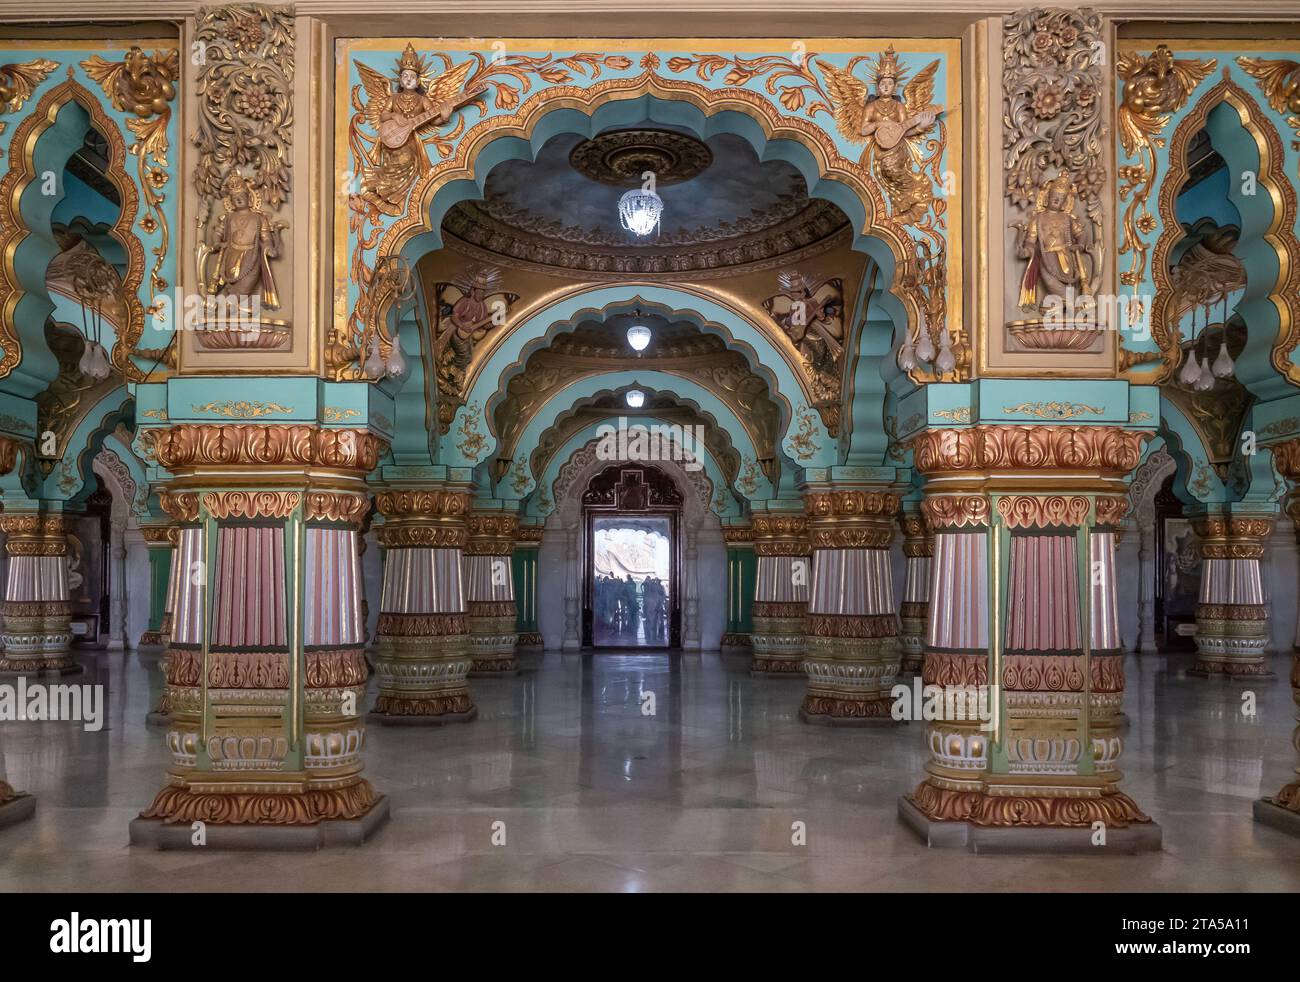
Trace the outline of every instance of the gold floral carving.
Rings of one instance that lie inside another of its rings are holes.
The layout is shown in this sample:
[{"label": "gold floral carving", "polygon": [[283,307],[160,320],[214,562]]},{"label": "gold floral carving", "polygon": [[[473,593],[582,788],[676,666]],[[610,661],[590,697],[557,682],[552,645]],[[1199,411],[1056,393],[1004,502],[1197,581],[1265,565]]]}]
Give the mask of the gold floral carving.
[{"label": "gold floral carving", "polygon": [[413,637],[455,637],[467,634],[466,613],[462,612],[435,614],[409,614],[381,613],[377,626],[377,635],[381,637],[406,638]]},{"label": "gold floral carving", "polygon": [[1027,402],[1003,408],[1003,413],[1025,415],[1043,419],[1068,419],[1085,414],[1100,415],[1104,412],[1104,407],[1100,408],[1078,403],[1053,401],[1045,402]]},{"label": "gold floral carving", "polygon": [[517,533],[516,543],[522,547],[540,545],[545,531],[544,527],[539,525],[521,525]]},{"label": "gold floral carving", "polygon": [[512,553],[519,529],[519,520],[517,515],[509,514],[472,514],[468,520],[468,539],[465,548],[465,555],[486,555],[507,556]]},{"label": "gold floral carving", "polygon": [[780,514],[754,515],[752,524],[756,556],[805,556],[809,555],[808,532],[808,520],[802,515]]},{"label": "gold floral carving", "polygon": [[202,405],[194,405],[191,410],[196,413],[211,413],[215,415],[235,419],[254,419],[274,414],[288,414],[293,412],[293,408],[274,403],[264,403],[259,401],[239,400],[237,401],[212,402]]},{"label": "gold floral carving", "polygon": [[812,637],[845,638],[850,639],[868,639],[892,637],[897,636],[897,620],[893,614],[881,615],[844,615],[813,613],[808,613],[805,618],[805,636]]},{"label": "gold floral carving", "polygon": [[463,526],[444,526],[440,527],[393,525],[386,524],[378,529],[378,537],[381,544],[389,548],[434,548],[465,549],[468,542],[468,529]]},{"label": "gold floral carving", "polygon": [[1268,103],[1276,112],[1289,114],[1286,123],[1296,130],[1296,138],[1292,144],[1292,149],[1300,150],[1300,61],[1288,59],[1266,59],[1247,56],[1238,56],[1237,61],[1241,68],[1258,81]]},{"label": "gold floral carving", "polygon": [[152,251],[156,259],[150,271],[151,310],[171,285],[159,275],[169,248],[170,230],[162,206],[166,198],[162,190],[169,181],[167,153],[169,149],[167,134],[179,65],[178,49],[156,50],[151,56],[134,44],[120,62],[109,62],[95,55],[80,64],[88,75],[99,84],[115,109],[133,114],[135,118],[128,118],[125,125],[137,137],[129,152],[137,158],[136,177],[148,213],[139,223],[146,233],[161,232],[160,242]]},{"label": "gold floral carving", "polygon": [[17,463],[19,452],[29,452],[30,444],[25,441],[21,441],[5,436],[0,436],[0,475],[8,474],[13,471]]},{"label": "gold floral carving", "polygon": [[372,712],[379,715],[402,716],[422,716],[461,715],[476,709],[468,692],[432,697],[410,697],[379,695],[375,701]]},{"label": "gold floral carving", "polygon": [[972,418],[972,410],[968,407],[961,407],[954,409],[949,409],[935,410],[932,415],[937,418],[941,419],[954,423],[969,423]]},{"label": "gold floral carving", "polygon": [[969,526],[985,526],[989,524],[990,510],[988,498],[981,495],[929,495],[923,499],[921,506],[926,524],[932,529],[961,528]]},{"label": "gold floral carving", "polygon": [[886,525],[882,527],[813,527],[809,533],[809,546],[813,549],[887,549],[892,542],[894,533],[892,527]]},{"label": "gold floral carving", "polygon": [[376,467],[386,442],[367,431],[351,429],[322,429],[305,424],[179,424],[155,431],[154,450],[159,465],[174,472],[181,468],[227,465],[290,465],[319,466],[367,472]]},{"label": "gold floral carving", "polygon": [[867,516],[892,516],[898,513],[902,496],[895,492],[848,489],[810,492],[804,496],[805,510],[810,519],[821,519],[842,516],[850,517]]},{"label": "gold floral carving", "polygon": [[1270,445],[1274,465],[1281,476],[1293,481],[1300,479],[1300,437],[1280,443]]},{"label": "gold floral carving", "polygon": [[754,530],[752,526],[724,526],[723,531],[724,542],[730,545],[740,545],[749,544],[754,541]]},{"label": "gold floral carving", "polygon": [[985,827],[1090,827],[1099,821],[1111,828],[1148,823],[1152,820],[1140,810],[1131,798],[1117,790],[1092,797],[1070,797],[987,795],[977,791],[957,791],[936,786],[926,780],[907,799],[931,820],[962,822]]},{"label": "gold floral carving", "polygon": [[1051,470],[1099,470],[1108,475],[1122,476],[1140,464],[1142,444],[1152,435],[1112,427],[1088,426],[1013,425],[1005,426],[979,425],[968,429],[931,429],[920,434],[912,440],[915,469],[924,474],[952,471]]},{"label": "gold floral carving", "polygon": [[[17,113],[40,84],[58,67],[58,63],[49,59],[37,58],[27,62],[0,66],[0,114],[10,114]],[[0,134],[4,133],[6,124],[0,120]]]},{"label": "gold floral carving", "polygon": [[177,545],[179,538],[179,529],[175,526],[166,525],[162,526],[156,525],[145,526],[141,524],[140,529],[142,537],[147,544],[154,544],[158,545],[165,544],[172,546]]},{"label": "gold floral carving", "polygon": [[371,504],[368,496],[364,494],[329,491],[311,491],[306,494],[306,510],[305,517],[309,520],[334,521],[354,525],[361,525],[369,513]]},{"label": "gold floral carving", "polygon": [[1090,505],[1088,498],[1081,496],[1052,495],[1046,496],[1024,495],[1009,495],[998,498],[998,511],[1008,528],[1045,528],[1055,526],[1080,526],[1086,522]]},{"label": "gold floral carving", "polygon": [[213,650],[208,653],[206,664],[207,685],[212,688],[257,689],[284,689],[289,687],[288,656],[286,652],[266,651],[221,651]]},{"label": "gold floral carving", "polygon": [[202,506],[212,517],[222,520],[233,518],[287,518],[301,505],[302,495],[298,492],[274,491],[249,492],[237,490],[205,492],[201,497]]},{"label": "gold floral carving", "polygon": [[[197,151],[193,181],[199,196],[197,225],[206,229],[216,203],[223,195],[223,186],[233,175],[247,180],[251,193],[273,211],[279,211],[291,192],[295,26],[291,7],[262,4],[229,4],[201,9],[195,21],[194,44],[205,53],[195,79],[198,102],[197,128],[193,138]],[[205,282],[206,247],[201,247],[197,256],[199,282]]]},{"label": "gold floral carving", "polygon": [[468,491],[441,489],[418,489],[414,490],[392,490],[381,492],[376,499],[378,512],[389,518],[467,518],[471,508],[471,496]]},{"label": "gold floral carving", "polygon": [[369,782],[362,779],[344,788],[311,789],[298,793],[235,792],[231,793],[201,792],[183,787],[166,787],[160,791],[153,802],[139,817],[147,819],[161,819],[168,824],[200,821],[212,824],[313,825],[323,821],[349,820],[364,816],[379,801]]},{"label": "gold floral carving", "polygon": [[369,675],[369,669],[363,649],[359,648],[343,649],[308,649],[305,653],[305,680],[308,688],[335,688],[367,685]]},{"label": "gold floral carving", "polygon": [[1190,94],[1216,66],[1217,60],[1175,59],[1167,46],[1161,44],[1149,56],[1135,52],[1122,55],[1117,62],[1117,73],[1123,81],[1122,99],[1117,115],[1119,134],[1125,155],[1139,158],[1138,164],[1119,167],[1120,200],[1130,199],[1123,216],[1123,236],[1119,255],[1132,254],[1131,265],[1120,277],[1123,284],[1135,287],[1144,281],[1148,248],[1142,236],[1157,227],[1146,203],[1155,184],[1157,175],[1156,149],[1165,146],[1160,134],[1169,123],[1170,115],[1185,106]]},{"label": "gold floral carving", "polygon": [[177,521],[185,523],[193,523],[197,521],[199,509],[199,496],[197,492],[175,491],[164,489],[158,492],[159,502],[164,512]]},{"label": "gold floral carving", "polygon": [[988,685],[989,657],[987,653],[949,652],[927,649],[924,654],[922,675],[924,684],[944,686]]},{"label": "gold floral carving", "polygon": [[1096,501],[1096,524],[1100,526],[1108,526],[1117,527],[1122,524],[1128,511],[1130,504],[1129,498],[1125,495],[1116,495],[1112,496],[1097,496]]}]

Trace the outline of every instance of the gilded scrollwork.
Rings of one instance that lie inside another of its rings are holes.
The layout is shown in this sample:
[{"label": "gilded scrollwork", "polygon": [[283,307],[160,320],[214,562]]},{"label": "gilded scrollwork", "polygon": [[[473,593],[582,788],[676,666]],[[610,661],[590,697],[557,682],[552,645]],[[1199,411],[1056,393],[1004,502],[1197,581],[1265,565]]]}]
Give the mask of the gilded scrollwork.
[{"label": "gilded scrollwork", "polygon": [[[193,178],[200,201],[196,221],[202,235],[195,259],[198,280],[209,292],[258,298],[272,310],[281,304],[271,273],[270,260],[279,258],[278,237],[282,224],[269,217],[281,211],[291,192],[295,28],[291,7],[238,3],[202,9],[196,20],[194,42],[204,53],[195,79],[198,98],[197,128],[193,140],[198,152]],[[259,332],[216,331],[217,345],[267,347]],[[268,321],[273,329],[266,334],[279,347],[286,338],[283,323]],[[224,210],[217,225],[210,225],[215,206],[221,200]],[[245,333],[260,339],[245,346],[238,339]]]},{"label": "gilded scrollwork", "polygon": [[1236,59],[1242,69],[1257,80],[1270,106],[1279,113],[1288,113],[1287,124],[1297,131],[1292,142],[1292,149],[1300,150],[1300,61],[1289,59],[1269,59],[1241,56]]},{"label": "gilded scrollwork", "polygon": [[802,358],[804,371],[811,385],[816,407],[830,436],[838,436],[841,392],[844,366],[845,327],[845,309],[842,277],[824,277],[788,268],[778,275],[779,292],[763,300],[763,307],[776,324],[790,339]]},{"label": "gilded scrollwork", "polygon": [[1217,65],[1217,59],[1176,59],[1168,47],[1162,44],[1147,56],[1134,51],[1118,58],[1116,70],[1123,83],[1121,104],[1117,112],[1119,135],[1125,155],[1138,158],[1138,163],[1120,167],[1120,201],[1129,199],[1123,215],[1120,255],[1132,254],[1129,268],[1121,275],[1121,283],[1136,287],[1144,281],[1149,247],[1144,238],[1156,229],[1156,220],[1147,207],[1147,202],[1156,183],[1157,173],[1156,149],[1164,146],[1164,138],[1160,135],[1169,122],[1170,115],[1185,105],[1191,93]]},{"label": "gilded scrollwork", "polygon": [[980,425],[964,429],[931,429],[917,436],[913,441],[914,467],[923,474],[951,471],[1026,469],[1057,470],[1098,470],[1110,475],[1126,474],[1140,464],[1142,445],[1152,435],[1105,426],[1035,425],[1020,424],[999,426]]},{"label": "gilded scrollwork", "polygon": [[81,63],[88,75],[99,84],[115,109],[132,113],[134,117],[125,123],[136,139],[129,152],[136,157],[136,178],[147,213],[138,223],[143,231],[160,233],[159,243],[151,250],[155,258],[149,276],[151,298],[150,313],[156,311],[159,295],[168,291],[170,284],[159,274],[170,244],[170,230],[163,207],[166,197],[163,191],[169,181],[168,162],[169,143],[167,133],[172,113],[171,104],[175,97],[179,66],[178,49],[155,50],[151,56],[138,46],[132,46],[121,61],[112,63],[94,55]]}]

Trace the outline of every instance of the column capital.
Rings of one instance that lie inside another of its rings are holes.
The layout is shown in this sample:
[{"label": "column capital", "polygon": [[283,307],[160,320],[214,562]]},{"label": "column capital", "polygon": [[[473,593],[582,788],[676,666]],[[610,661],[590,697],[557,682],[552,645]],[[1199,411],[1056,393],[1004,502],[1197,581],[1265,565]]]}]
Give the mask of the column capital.
[{"label": "column capital", "polygon": [[455,486],[391,487],[378,493],[376,497],[377,510],[385,519],[378,531],[379,541],[388,548],[412,547],[464,549],[469,541],[469,518],[472,508],[472,493],[468,487]]},{"label": "column capital", "polygon": [[512,553],[519,531],[519,518],[515,513],[497,512],[472,512],[468,519],[468,537],[465,551],[465,555],[484,555],[507,556]]},{"label": "column capital", "polygon": [[805,515],[792,513],[754,514],[752,525],[755,553],[760,556],[807,556],[810,550],[807,539],[808,521]]},{"label": "column capital", "polygon": [[893,520],[900,512],[902,493],[889,487],[811,487],[804,493],[804,503],[809,525],[809,541],[812,549],[888,548],[894,536]]}]

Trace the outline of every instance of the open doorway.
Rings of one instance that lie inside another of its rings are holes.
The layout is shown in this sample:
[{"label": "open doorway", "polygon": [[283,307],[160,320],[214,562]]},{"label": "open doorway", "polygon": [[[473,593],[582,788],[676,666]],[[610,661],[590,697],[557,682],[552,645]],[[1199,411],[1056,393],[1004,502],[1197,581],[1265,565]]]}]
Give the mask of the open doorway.
[{"label": "open doorway", "polygon": [[679,578],[677,535],[681,498],[673,482],[654,467],[615,465],[593,478],[584,496],[585,528],[585,550],[584,645],[608,649],[677,647],[680,643]]}]

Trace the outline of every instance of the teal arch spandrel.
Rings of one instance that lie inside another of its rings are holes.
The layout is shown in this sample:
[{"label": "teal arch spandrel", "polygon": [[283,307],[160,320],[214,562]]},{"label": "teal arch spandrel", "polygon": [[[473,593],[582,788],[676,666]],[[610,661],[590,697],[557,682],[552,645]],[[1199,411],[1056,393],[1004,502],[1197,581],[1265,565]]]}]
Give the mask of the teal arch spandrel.
[{"label": "teal arch spandrel", "polygon": [[[570,409],[577,401],[610,391],[638,386],[649,393],[669,392],[691,403],[710,416],[731,436],[733,446],[742,457],[742,473],[737,480],[735,490],[749,498],[771,496],[773,490],[770,483],[756,466],[748,479],[744,473],[746,461],[757,461],[757,453],[742,422],[727,405],[692,379],[657,371],[620,371],[581,378],[552,394],[532,418],[517,442],[515,456],[530,454],[542,435],[560,414]],[[749,486],[749,491],[740,488],[742,482]]]},{"label": "teal arch spandrel", "polygon": [[[570,436],[548,462],[539,487],[546,495],[539,494],[536,487],[528,493],[523,514],[529,518],[543,521],[555,508],[552,490],[560,470],[573,454],[600,435],[600,423],[593,424]],[[717,461],[703,446],[698,459],[713,488],[713,496],[710,509],[724,521],[740,519],[742,512],[734,494],[726,491],[725,480]],[[636,418],[635,423],[649,425],[670,425],[671,421],[649,415]],[[544,500],[551,506],[544,509],[540,506]]]},{"label": "teal arch spandrel", "polygon": [[1166,398],[1162,398],[1159,434],[1164,438],[1168,450],[1175,462],[1176,468],[1173,490],[1180,500],[1189,505],[1223,503],[1231,500],[1231,494],[1217,473],[1197,431],[1178,406]]},{"label": "teal arch spandrel", "polygon": [[[149,56],[178,48],[175,38],[128,40],[96,38],[27,44],[15,39],[0,41],[0,64],[22,64],[39,57],[55,65],[35,87],[19,113],[11,116],[1,142],[6,152],[0,166],[7,169],[23,158],[14,138],[23,115],[30,114],[56,88],[63,86],[62,106],[50,107],[55,119],[38,137],[32,152],[36,176],[21,193],[18,206],[28,233],[15,253],[15,268],[23,294],[14,313],[23,346],[23,362],[0,383],[0,389],[31,398],[57,376],[58,368],[43,339],[45,318],[49,313],[44,281],[49,260],[59,251],[49,227],[55,221],[66,223],[72,208],[63,185],[54,196],[41,194],[41,175],[48,171],[62,175],[69,157],[81,146],[92,118],[78,100],[94,106],[116,130],[124,148],[119,177],[135,188],[136,210],[129,218],[127,234],[140,243],[144,266],[136,293],[145,314],[138,347],[165,347],[175,334],[158,328],[148,311],[161,296],[174,303],[177,274],[180,200],[178,94],[164,128],[167,153],[144,158],[144,178],[140,170],[140,157],[131,150],[139,141],[126,124],[140,120],[132,111],[116,109],[82,64],[94,58],[114,64],[122,61],[133,44],[141,46]],[[142,179],[163,196],[154,209],[149,209]],[[155,292],[152,278],[155,272],[162,286]]]},{"label": "teal arch spandrel", "polygon": [[[1176,40],[1167,43],[1175,59],[1203,62],[1214,58],[1215,65],[1190,92],[1185,103],[1171,114],[1158,135],[1163,141],[1150,147],[1157,179],[1145,205],[1157,220],[1149,231],[1134,230],[1147,250],[1146,263],[1136,283],[1121,287],[1122,292],[1151,298],[1156,293],[1152,268],[1155,246],[1163,231],[1158,209],[1163,183],[1171,174],[1172,137],[1190,114],[1204,110],[1203,99],[1227,78],[1231,82],[1230,91],[1253,106],[1259,119],[1274,131],[1280,151],[1279,170],[1293,185],[1300,170],[1300,151],[1286,110],[1272,107],[1258,81],[1243,68],[1240,58],[1300,61],[1300,45],[1293,41],[1223,42],[1221,46],[1180,47]],[[1254,328],[1248,350],[1276,343],[1276,311],[1264,310],[1265,298],[1276,277],[1276,252],[1271,259],[1249,243],[1251,238],[1271,253],[1273,249],[1258,236],[1258,229],[1272,223],[1272,202],[1263,185],[1257,142],[1244,126],[1236,107],[1220,103],[1225,111],[1212,110],[1206,120],[1213,145],[1229,165],[1229,201],[1242,214],[1243,236],[1237,255],[1245,261],[1252,280],[1250,295],[1236,310]],[[1245,352],[1246,365],[1238,372],[1251,391],[1264,400],[1281,397],[1284,385],[1276,371],[1265,371],[1270,359],[1260,358],[1257,350]],[[1154,338],[1139,338],[1126,331],[1121,342],[1131,352],[1158,352]],[[1138,150],[1128,155],[1121,142],[1116,140],[1117,167],[1132,168],[1144,162]],[[1257,195],[1244,195],[1241,176],[1251,168],[1259,178]],[[1147,40],[1131,43],[1143,55],[1148,55],[1161,41]],[[1132,252],[1118,255],[1119,273],[1128,273]],[[1116,111],[1122,104],[1124,80],[1116,77]],[[1122,220],[1116,223],[1116,250],[1123,247],[1124,229]],[[1129,203],[1127,196],[1115,202],[1116,214],[1122,217]],[[1300,215],[1291,231],[1300,234]],[[1300,366],[1295,351],[1291,359]]]}]

